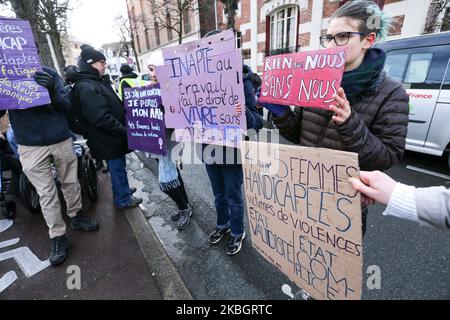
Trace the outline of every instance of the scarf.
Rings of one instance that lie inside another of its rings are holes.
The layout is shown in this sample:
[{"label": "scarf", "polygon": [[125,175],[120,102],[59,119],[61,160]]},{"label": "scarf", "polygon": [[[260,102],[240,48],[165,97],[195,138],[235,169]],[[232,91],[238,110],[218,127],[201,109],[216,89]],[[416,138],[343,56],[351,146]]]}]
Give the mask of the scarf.
[{"label": "scarf", "polygon": [[386,58],[386,54],[381,49],[375,48],[370,48],[367,52],[365,57],[361,65],[357,69],[343,73],[342,86],[350,103],[353,104],[357,101],[364,95],[372,93],[376,91],[378,87],[380,75],[382,74]]}]

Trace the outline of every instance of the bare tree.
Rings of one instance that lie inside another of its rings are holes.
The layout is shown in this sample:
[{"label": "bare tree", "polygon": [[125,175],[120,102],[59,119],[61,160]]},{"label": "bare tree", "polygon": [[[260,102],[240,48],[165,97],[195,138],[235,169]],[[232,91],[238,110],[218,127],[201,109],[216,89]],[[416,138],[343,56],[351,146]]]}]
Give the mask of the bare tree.
[{"label": "bare tree", "polygon": [[[197,0],[148,0],[151,4],[152,14],[155,24],[151,28],[161,30],[167,30],[169,35],[174,31],[178,37],[178,43],[181,45],[184,31],[184,24],[186,19],[190,19],[189,13],[197,11],[196,4]],[[144,27],[149,28],[146,24],[148,21],[144,16]]]},{"label": "bare tree", "polygon": [[[30,22],[34,37],[39,47],[41,60],[43,64],[51,67],[60,68],[64,67],[65,63],[63,52],[63,47],[62,38],[66,32],[67,24],[67,15],[70,10],[69,5],[72,0],[0,0],[0,4],[4,5],[9,3],[18,18],[31,21]],[[45,34],[49,34],[53,44],[58,62],[58,66],[55,66],[51,57],[50,49]]]},{"label": "bare tree", "polygon": [[40,30],[49,34],[52,40],[60,70],[62,70],[66,63],[63,53],[63,44],[62,39],[67,33],[67,17],[70,0],[39,0],[39,8],[37,12],[38,24]]},{"label": "bare tree", "polygon": [[133,51],[136,56],[136,63],[138,70],[141,70],[140,65],[139,59],[137,57],[138,51],[136,50],[135,35],[136,35],[137,21],[133,21],[133,17],[131,20],[121,14],[115,17],[115,23],[116,31],[120,38],[122,50],[125,52],[127,58],[132,56],[129,48],[130,45]]},{"label": "bare tree", "polygon": [[427,17],[424,33],[432,33],[436,31],[436,27],[438,26],[438,18],[441,13],[447,6],[450,2],[450,0],[433,0],[430,5]]},{"label": "bare tree", "polygon": [[228,13],[227,25],[227,29],[231,29],[235,30],[235,19],[236,11],[238,8],[238,6],[239,0],[220,0],[225,6],[226,10]]}]

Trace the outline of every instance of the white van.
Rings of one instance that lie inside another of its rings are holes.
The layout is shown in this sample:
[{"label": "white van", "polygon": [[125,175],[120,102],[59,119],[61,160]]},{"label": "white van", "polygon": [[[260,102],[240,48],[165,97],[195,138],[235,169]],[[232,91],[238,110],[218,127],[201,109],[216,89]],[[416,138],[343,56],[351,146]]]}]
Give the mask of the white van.
[{"label": "white van", "polygon": [[410,97],[410,116],[406,146],[407,150],[438,156],[446,155],[450,166],[450,43],[450,32],[434,34],[382,42],[374,46],[385,50],[387,56],[385,68],[391,78],[402,83]]}]

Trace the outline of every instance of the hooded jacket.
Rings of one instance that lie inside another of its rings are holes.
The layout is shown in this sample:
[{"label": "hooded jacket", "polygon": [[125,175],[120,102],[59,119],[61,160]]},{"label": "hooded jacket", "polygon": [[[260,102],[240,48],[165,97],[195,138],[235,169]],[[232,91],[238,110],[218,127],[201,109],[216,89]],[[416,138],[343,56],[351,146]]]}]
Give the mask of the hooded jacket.
[{"label": "hooded jacket", "polygon": [[[55,70],[44,66],[43,71],[48,73],[53,77],[55,84],[53,90],[49,90],[51,104],[20,110],[9,110],[9,116],[16,140],[19,145],[30,146],[49,146],[66,140],[71,137],[67,123],[66,114],[71,107],[70,100],[66,91],[62,80]],[[0,116],[4,115],[6,111],[2,109]]]},{"label": "hooded jacket", "polygon": [[76,83],[73,89],[73,97],[76,103],[80,105],[82,121],[87,125],[87,133],[85,137],[92,154],[95,158],[100,159],[112,160],[128,153],[127,136],[127,130],[125,124],[125,112],[122,103],[111,87],[105,84],[104,80],[100,77],[97,70],[87,63],[80,61],[80,73],[73,75],[70,80]]}]

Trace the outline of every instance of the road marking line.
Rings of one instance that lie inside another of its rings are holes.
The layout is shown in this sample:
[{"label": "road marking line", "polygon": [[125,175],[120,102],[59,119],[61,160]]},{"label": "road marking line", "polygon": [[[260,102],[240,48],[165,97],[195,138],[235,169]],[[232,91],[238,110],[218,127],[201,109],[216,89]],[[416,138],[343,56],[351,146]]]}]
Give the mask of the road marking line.
[{"label": "road marking line", "polygon": [[13,271],[6,273],[1,279],[0,277],[0,294],[14,282],[17,280],[17,274]]},{"label": "road marking line", "polygon": [[429,175],[437,177],[448,180],[450,180],[450,176],[431,171],[431,170],[424,169],[413,166],[406,166],[406,168],[410,170],[415,171]]},{"label": "road marking line", "polygon": [[0,262],[9,259],[13,258],[17,263],[27,278],[29,278],[40,272],[50,266],[49,260],[43,261],[39,260],[28,247],[21,247],[13,250],[0,253]]},{"label": "road marking line", "polygon": [[5,248],[16,244],[21,240],[18,238],[10,240],[7,241],[1,242],[0,243],[0,249]]},{"label": "road marking line", "polygon": [[1,233],[7,230],[13,225],[13,221],[11,220],[0,220],[0,233]]}]

